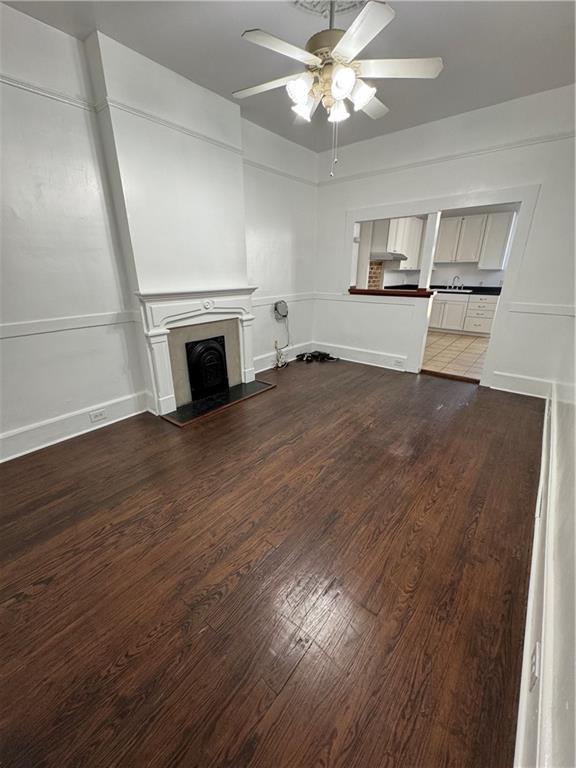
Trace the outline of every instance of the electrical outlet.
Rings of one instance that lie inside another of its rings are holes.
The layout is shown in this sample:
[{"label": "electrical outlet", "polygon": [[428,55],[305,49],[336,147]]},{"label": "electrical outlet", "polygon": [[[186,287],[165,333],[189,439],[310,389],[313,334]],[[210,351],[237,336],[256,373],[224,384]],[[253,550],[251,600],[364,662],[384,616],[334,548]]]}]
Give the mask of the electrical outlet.
[{"label": "electrical outlet", "polygon": [[397,368],[404,369],[404,361],[401,359],[395,359],[393,362],[393,367]]},{"label": "electrical outlet", "polygon": [[95,411],[89,412],[89,418],[91,423],[95,423],[103,421],[107,419],[107,414],[105,409],[101,409]]},{"label": "electrical outlet", "polygon": [[529,691],[532,691],[540,677],[540,667],[541,651],[540,642],[537,641],[532,652],[530,662],[530,678]]}]

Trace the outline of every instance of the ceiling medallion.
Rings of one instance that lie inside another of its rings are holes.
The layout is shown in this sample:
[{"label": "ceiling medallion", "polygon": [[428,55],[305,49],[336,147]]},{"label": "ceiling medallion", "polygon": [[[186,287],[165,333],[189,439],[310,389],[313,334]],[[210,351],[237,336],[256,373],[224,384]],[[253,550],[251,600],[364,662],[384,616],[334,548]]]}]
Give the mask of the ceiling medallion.
[{"label": "ceiling medallion", "polygon": [[[324,18],[329,18],[330,14],[330,8],[331,4],[330,0],[294,0],[294,5],[299,9],[312,14],[320,16]],[[336,0],[334,12],[339,15],[343,15],[354,11],[358,11],[364,4],[364,0]]]},{"label": "ceiling medallion", "polygon": [[385,3],[369,0],[345,31],[334,27],[334,18],[340,4],[335,2],[311,2],[307,0],[295,0],[298,6],[328,7],[329,27],[313,35],[303,49],[260,29],[246,30],[242,36],[246,40],[304,64],[305,71],[298,75],[293,74],[238,91],[233,94],[236,98],[242,99],[284,86],[293,104],[291,111],[308,123],[321,103],[326,112],[328,122],[332,124],[332,162],[330,176],[334,176],[334,168],[337,161],[338,125],[350,116],[346,101],[351,102],[354,112],[362,111],[373,119],[382,118],[389,110],[376,96],[376,88],[364,80],[392,78],[436,78],[444,66],[440,58],[356,60],[356,56],[395,18],[395,11]]}]

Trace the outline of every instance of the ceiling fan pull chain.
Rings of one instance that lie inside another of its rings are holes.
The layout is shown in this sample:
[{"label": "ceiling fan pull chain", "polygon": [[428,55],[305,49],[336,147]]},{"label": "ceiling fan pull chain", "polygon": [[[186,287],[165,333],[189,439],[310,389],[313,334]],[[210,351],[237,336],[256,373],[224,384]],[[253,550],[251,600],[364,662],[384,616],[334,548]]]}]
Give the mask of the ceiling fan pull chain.
[{"label": "ceiling fan pull chain", "polygon": [[331,160],[330,177],[334,177],[335,155],[336,139],[336,135],[337,123],[332,123],[332,153]]},{"label": "ceiling fan pull chain", "polygon": [[339,122],[335,123],[335,131],[334,154],[334,164],[335,166],[338,162],[338,150],[339,128]]},{"label": "ceiling fan pull chain", "polygon": [[335,167],[338,162],[338,158],[337,154],[338,148],[338,140],[339,124],[335,121],[332,125],[332,157],[331,162],[330,177],[334,177],[335,173]]}]

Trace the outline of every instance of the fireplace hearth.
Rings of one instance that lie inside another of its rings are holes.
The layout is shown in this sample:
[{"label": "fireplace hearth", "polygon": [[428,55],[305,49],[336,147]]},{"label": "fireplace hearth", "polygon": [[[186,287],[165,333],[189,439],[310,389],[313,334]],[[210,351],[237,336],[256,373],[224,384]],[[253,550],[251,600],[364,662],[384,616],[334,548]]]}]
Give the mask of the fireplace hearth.
[{"label": "fireplace hearth", "polygon": [[252,397],[257,394],[274,388],[275,385],[256,380],[230,386],[228,375],[225,337],[221,335],[209,338],[187,341],[184,345],[191,397],[191,401],[178,406],[176,411],[163,415],[163,418],[178,426],[183,427],[191,421]]}]

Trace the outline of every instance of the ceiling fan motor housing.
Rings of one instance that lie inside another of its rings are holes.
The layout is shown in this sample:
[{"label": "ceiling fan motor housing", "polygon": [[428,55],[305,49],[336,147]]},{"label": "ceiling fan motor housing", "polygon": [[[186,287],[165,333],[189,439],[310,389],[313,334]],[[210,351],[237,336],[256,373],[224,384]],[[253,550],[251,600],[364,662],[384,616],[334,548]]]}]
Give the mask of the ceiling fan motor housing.
[{"label": "ceiling fan motor housing", "polygon": [[[324,61],[332,61],[332,51],[343,36],[346,31],[338,29],[327,29],[313,35],[306,44],[306,50],[322,59]],[[309,68],[314,70],[314,67]]]}]

